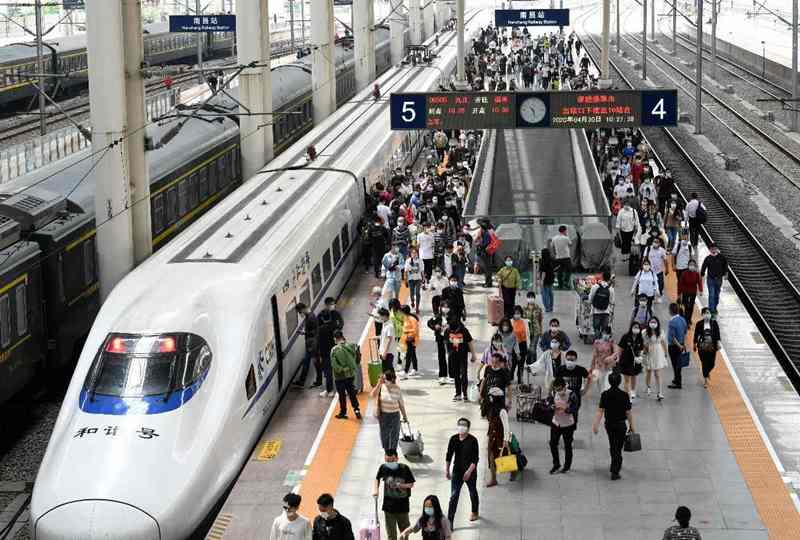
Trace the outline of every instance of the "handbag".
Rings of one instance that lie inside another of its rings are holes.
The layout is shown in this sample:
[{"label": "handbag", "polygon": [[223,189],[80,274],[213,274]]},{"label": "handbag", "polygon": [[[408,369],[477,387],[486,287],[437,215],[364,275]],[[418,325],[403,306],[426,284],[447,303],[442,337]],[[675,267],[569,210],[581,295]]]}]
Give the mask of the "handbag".
[{"label": "handbag", "polygon": [[616,233],[614,237],[614,246],[619,249],[621,249],[622,245],[621,238],[619,233]]},{"label": "handbag", "polygon": [[626,436],[624,444],[624,451],[629,452],[636,452],[642,450],[641,438],[639,433],[629,431]]},{"label": "handbag", "polygon": [[546,425],[551,425],[554,414],[554,410],[545,400],[539,400],[534,403],[532,410],[532,417],[534,421]]},{"label": "handbag", "polygon": [[519,454],[521,453],[521,449],[519,443],[519,442],[514,433],[511,434],[511,439],[509,443],[509,448],[511,453],[514,454]]},{"label": "handbag", "polygon": [[680,364],[681,368],[685,368],[689,367],[691,358],[691,355],[689,351],[684,351],[680,353]]},{"label": "handbag", "polygon": [[517,466],[519,471],[520,471],[527,467],[528,461],[525,455],[521,453],[517,453],[519,454],[515,454],[515,456],[517,460]]},{"label": "handbag", "polygon": [[501,456],[497,457],[495,460],[496,473],[509,473],[518,471],[518,466],[517,457],[509,452],[504,455],[501,451]]}]

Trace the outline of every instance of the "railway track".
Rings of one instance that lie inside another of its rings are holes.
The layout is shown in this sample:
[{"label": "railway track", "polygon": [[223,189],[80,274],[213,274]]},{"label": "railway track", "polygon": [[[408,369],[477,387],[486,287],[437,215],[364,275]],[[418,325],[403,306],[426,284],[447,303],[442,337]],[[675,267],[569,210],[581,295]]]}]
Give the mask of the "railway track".
[{"label": "railway track", "polygon": [[[730,263],[729,279],[773,351],[786,374],[796,389],[800,392],[800,335],[797,331],[797,322],[800,318],[800,292],[781,269],[766,249],[745,224],[684,147],[680,143],[668,128],[642,128],[643,133],[653,151],[656,164],[663,168],[667,163],[656,151],[677,156],[668,163],[677,179],[681,195],[686,199],[685,194],[696,192],[708,207],[708,220],[704,227],[704,236],[718,244]],[[594,62],[601,49],[594,37],[584,31],[584,45],[591,44],[592,51],[587,51]],[[614,62],[610,61],[611,68],[615,71],[622,82],[632,89],[636,87]]]}]

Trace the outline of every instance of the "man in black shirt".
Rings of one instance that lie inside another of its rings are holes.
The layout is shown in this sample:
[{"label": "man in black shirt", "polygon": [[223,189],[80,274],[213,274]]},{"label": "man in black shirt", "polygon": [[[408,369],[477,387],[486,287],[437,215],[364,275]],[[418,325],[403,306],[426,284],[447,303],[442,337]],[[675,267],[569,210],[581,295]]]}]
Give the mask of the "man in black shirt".
[{"label": "man in black shirt", "polygon": [[301,332],[305,337],[306,353],[303,362],[300,377],[292,384],[303,389],[310,366],[311,360],[313,359],[316,372],[316,379],[311,389],[322,385],[322,371],[319,359],[319,324],[316,317],[309,307],[302,303],[298,303],[295,307],[296,312],[303,320],[303,324]]},{"label": "man in black shirt", "polygon": [[[573,414],[576,426],[578,422],[578,413],[581,403],[581,399],[589,390],[591,386],[589,383],[589,373],[586,368],[577,364],[577,351],[571,350],[566,352],[564,364],[557,367],[554,374],[555,378],[560,377],[564,379],[568,387],[577,398],[577,408]],[[584,386],[584,379],[586,383]]]},{"label": "man in black shirt", "polygon": [[[479,499],[476,486],[477,478],[477,466],[479,459],[479,452],[478,441],[473,435],[469,434],[470,422],[467,418],[459,418],[458,423],[458,434],[452,436],[449,441],[446,456],[445,474],[447,479],[451,480],[451,494],[448,511],[448,519],[452,528],[454,529],[454,519],[462,486],[466,483],[469,491],[471,506],[470,521],[476,521],[479,516]],[[452,472],[450,468],[451,459],[453,461]]]},{"label": "man in black shirt", "polygon": [[444,333],[444,337],[448,353],[449,371],[455,382],[455,393],[453,401],[460,401],[463,397],[466,401],[467,395],[467,365],[468,353],[471,353],[473,363],[476,359],[474,349],[473,339],[468,329],[463,325],[459,319],[449,317],[448,326]]},{"label": "man in black shirt", "polygon": [[331,367],[331,360],[330,353],[335,344],[334,339],[334,333],[343,329],[344,323],[341,315],[335,308],[335,299],[331,297],[324,298],[324,306],[317,316],[317,320],[319,324],[318,339],[318,343],[321,367],[325,378],[325,391],[320,395],[323,397],[332,397],[334,394],[334,384]]},{"label": "man in black shirt", "polygon": [[384,498],[382,508],[384,512],[388,540],[396,540],[398,528],[401,533],[410,526],[409,515],[410,507],[409,502],[411,491],[415,482],[414,476],[409,467],[398,462],[398,456],[396,450],[389,450],[385,451],[385,463],[381,465],[377,473],[374,485],[373,496],[377,499],[380,481],[384,481]]},{"label": "man in black shirt", "polygon": [[350,521],[344,516],[339,513],[334,507],[334,499],[330,494],[324,493],[317,500],[319,515],[314,519],[312,535],[313,540],[354,540],[354,535]]},{"label": "man in black shirt", "polygon": [[629,395],[619,388],[622,377],[618,372],[612,372],[608,378],[610,388],[602,393],[598,410],[592,428],[594,434],[598,433],[600,421],[605,417],[605,427],[609,440],[611,460],[610,472],[612,480],[619,480],[622,463],[622,452],[627,432],[634,432],[634,423]]}]

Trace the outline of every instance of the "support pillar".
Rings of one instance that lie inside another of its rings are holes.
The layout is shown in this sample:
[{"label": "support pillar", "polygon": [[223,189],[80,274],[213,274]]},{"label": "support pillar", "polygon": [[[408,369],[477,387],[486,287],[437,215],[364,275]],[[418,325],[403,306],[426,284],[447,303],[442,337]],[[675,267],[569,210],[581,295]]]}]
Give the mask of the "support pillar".
[{"label": "support pillar", "polygon": [[[601,87],[606,88],[611,87],[610,71],[609,67],[610,27],[610,0],[603,0],[602,25],[601,61],[601,82],[599,81]],[[618,5],[619,0],[616,0]]]},{"label": "support pillar", "polygon": [[[797,100],[798,96],[798,0],[793,0],[792,11],[792,32],[793,36],[792,41],[792,99]],[[798,130],[798,114],[797,110],[800,105],[800,102],[793,100],[792,105],[793,110],[791,114],[791,130],[797,132]]]},{"label": "support pillar", "polygon": [[676,38],[677,28],[677,0],[673,0],[672,7],[672,55],[677,57],[677,42]]},{"label": "support pillar", "polygon": [[390,0],[390,9],[392,12],[389,18],[390,34],[390,47],[391,61],[392,65],[399,65],[405,55],[404,36],[404,21],[402,15],[402,0]]},{"label": "support pillar", "polygon": [[642,46],[642,79],[645,80],[647,79],[647,50],[648,46],[647,33],[647,11],[648,7],[647,4],[647,0],[642,0],[643,15],[643,19],[642,40],[641,38]]},{"label": "support pillar", "polygon": [[354,0],[353,8],[354,32],[355,76],[357,92],[369,86],[376,76],[375,56],[374,9],[374,0]]},{"label": "support pillar", "polygon": [[[240,130],[241,135],[242,173],[245,180],[252,178],[272,157],[272,130],[270,126],[258,127],[272,122],[273,117],[261,114],[248,117],[247,113],[268,113],[272,112],[270,69],[262,67],[244,69],[239,76],[239,99],[241,103]],[[262,58],[269,58],[268,5],[267,0],[238,0],[236,4],[237,26],[236,31],[238,55],[237,60],[240,65],[256,62],[263,63]],[[269,133],[270,145],[266,144],[265,133]]]},{"label": "support pillar", "polygon": [[456,12],[457,21],[456,25],[457,37],[457,60],[456,83],[457,89],[467,86],[466,80],[465,69],[465,0],[456,0]]},{"label": "support pillar", "polygon": [[410,44],[413,45],[420,45],[423,41],[422,35],[423,31],[422,13],[421,10],[420,0],[408,0],[408,14],[409,22]]},{"label": "support pillar", "polygon": [[129,143],[131,139],[125,136],[128,128],[124,46],[123,37],[123,2],[109,2],[105,0],[89,0],[86,5],[86,22],[94,31],[87,33],[88,66],[90,95],[90,115],[92,126],[93,175],[95,182],[95,211],[97,230],[97,248],[101,298],[105,299],[114,287],[134,266],[132,215],[128,210],[131,205],[131,190],[129,174]]},{"label": "support pillar", "polygon": [[711,77],[716,79],[717,69],[716,70],[717,54],[717,44],[716,40],[717,36],[717,4],[718,0],[712,0],[711,4],[712,8],[712,26],[711,49]]},{"label": "support pillar", "polygon": [[435,31],[434,24],[434,6],[432,0],[428,0],[423,10],[423,40],[426,40],[434,35]]},{"label": "support pillar", "polygon": [[312,87],[312,94],[313,116],[315,125],[320,123],[333,113],[336,109],[336,87],[333,0],[312,0],[311,9]]},{"label": "support pillar", "polygon": [[695,134],[702,134],[702,88],[703,66],[703,1],[697,1],[697,16],[696,27],[697,31],[696,42],[696,88],[695,99],[696,103],[695,120]]},{"label": "support pillar", "polygon": [[257,112],[265,113],[254,118],[259,124],[263,137],[265,164],[270,162],[274,157],[274,135],[273,126],[263,124],[273,124],[276,118],[271,115],[273,111],[273,97],[271,79],[271,69],[269,65],[269,60],[264,61],[263,59],[271,59],[271,41],[269,9],[269,0],[260,0],[260,10],[263,15],[260,19],[261,23],[260,58],[265,66],[260,68],[260,76],[262,83],[263,91],[262,104]]}]

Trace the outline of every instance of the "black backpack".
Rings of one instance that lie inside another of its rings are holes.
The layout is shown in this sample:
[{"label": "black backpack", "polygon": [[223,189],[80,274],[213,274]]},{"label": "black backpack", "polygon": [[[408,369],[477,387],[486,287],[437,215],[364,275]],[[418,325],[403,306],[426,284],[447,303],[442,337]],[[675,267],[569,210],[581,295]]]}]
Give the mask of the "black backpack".
[{"label": "black backpack", "polygon": [[707,219],[707,211],[704,205],[700,203],[697,208],[695,214],[695,218],[696,222],[702,225],[706,223]]},{"label": "black backpack", "polygon": [[595,294],[592,301],[592,305],[595,309],[600,310],[605,310],[609,307],[610,301],[610,287],[606,286],[600,285]]}]

